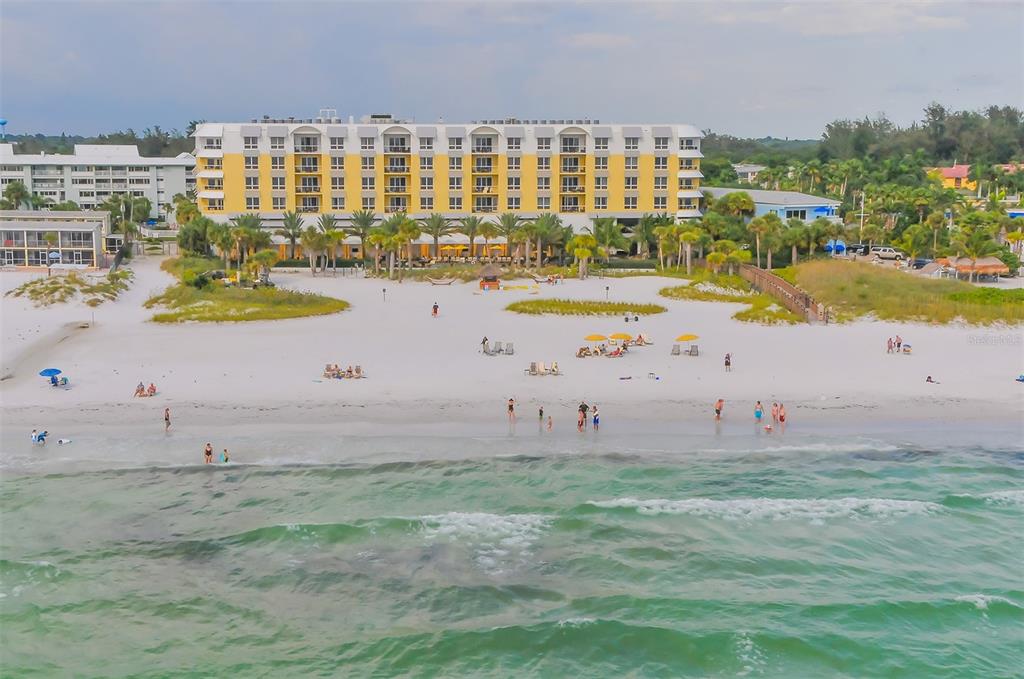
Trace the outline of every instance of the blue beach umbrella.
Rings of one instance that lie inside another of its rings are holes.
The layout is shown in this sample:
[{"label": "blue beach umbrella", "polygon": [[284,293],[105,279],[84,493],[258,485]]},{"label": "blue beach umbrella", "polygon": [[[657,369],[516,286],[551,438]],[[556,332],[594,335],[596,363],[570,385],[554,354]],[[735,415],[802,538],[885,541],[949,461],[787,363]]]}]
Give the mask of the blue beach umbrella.
[{"label": "blue beach umbrella", "polygon": [[824,251],[828,253],[832,252],[835,246],[835,241],[830,239],[825,245],[824,247]]},{"label": "blue beach umbrella", "polygon": [[847,248],[845,242],[842,240],[836,240],[834,248],[836,254],[839,254],[845,252]]},{"label": "blue beach umbrella", "polygon": [[45,377],[49,377],[58,375],[62,373],[61,369],[53,368],[48,368],[40,371],[39,375]]}]

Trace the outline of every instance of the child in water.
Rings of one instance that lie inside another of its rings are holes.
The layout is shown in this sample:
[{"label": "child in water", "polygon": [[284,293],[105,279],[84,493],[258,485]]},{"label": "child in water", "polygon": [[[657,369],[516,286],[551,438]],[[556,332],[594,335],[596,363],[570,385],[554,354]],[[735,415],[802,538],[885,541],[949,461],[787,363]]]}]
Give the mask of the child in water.
[{"label": "child in water", "polygon": [[221,456],[220,462],[224,464],[229,463],[230,459],[229,453],[227,448],[225,448],[222,453]]}]

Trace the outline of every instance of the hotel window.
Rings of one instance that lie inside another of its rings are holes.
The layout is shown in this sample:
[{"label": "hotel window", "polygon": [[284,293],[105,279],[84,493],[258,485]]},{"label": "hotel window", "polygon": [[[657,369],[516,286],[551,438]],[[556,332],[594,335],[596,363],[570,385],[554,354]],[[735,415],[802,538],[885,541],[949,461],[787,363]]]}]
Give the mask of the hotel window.
[{"label": "hotel window", "polygon": [[507,198],[507,209],[512,210],[519,210],[521,207],[521,199],[518,197],[513,197],[511,196]]},{"label": "hotel window", "polygon": [[521,150],[521,137],[507,137],[507,146],[508,150]]},{"label": "hotel window", "polygon": [[246,170],[251,170],[258,169],[258,156],[245,156],[244,165]]},{"label": "hotel window", "polygon": [[259,210],[259,197],[246,197],[246,210]]},{"label": "hotel window", "polygon": [[259,177],[245,177],[245,188],[248,190],[254,190],[259,188]]},{"label": "hotel window", "polygon": [[654,199],[654,210],[667,210],[667,197],[663,196],[656,196]]},{"label": "hotel window", "polygon": [[364,197],[362,200],[362,209],[365,210],[371,210],[371,211],[375,209],[375,197]]},{"label": "hotel window", "polygon": [[361,137],[361,150],[373,150],[375,147],[375,138],[371,137]]},{"label": "hotel window", "polygon": [[332,190],[344,190],[345,186],[344,177],[338,177],[334,176],[336,177],[331,177],[331,186]]},{"label": "hotel window", "polygon": [[595,200],[595,209],[600,210],[607,210],[607,197],[601,197],[595,197],[594,202]]},{"label": "hotel window", "polygon": [[538,205],[538,210],[550,210],[550,197],[538,197],[537,201]]},{"label": "hotel window", "polygon": [[361,170],[375,170],[375,162],[376,158],[372,156],[366,157],[361,157]]},{"label": "hotel window", "polygon": [[462,190],[462,177],[449,177],[449,190]]},{"label": "hotel window", "polygon": [[208,199],[207,204],[208,210],[213,211],[222,211],[224,208],[224,203],[223,199]]},{"label": "hotel window", "polygon": [[508,190],[520,190],[520,177],[508,177],[507,182],[507,186]]},{"label": "hotel window", "polygon": [[638,185],[638,177],[625,177],[625,190],[636,190]]},{"label": "hotel window", "polygon": [[632,157],[625,157],[625,170],[638,170],[638,158],[634,156]]},{"label": "hotel window", "polygon": [[654,177],[654,190],[667,190],[667,177]]},{"label": "hotel window", "polygon": [[550,157],[542,157],[537,159],[537,170],[550,170],[551,161]]},{"label": "hotel window", "polygon": [[345,137],[330,137],[330,150],[344,150]]},{"label": "hotel window", "polygon": [[537,146],[538,150],[550,150],[551,138],[549,137],[537,137]]},{"label": "hotel window", "polygon": [[638,150],[639,141],[639,137],[625,137],[625,150]]},{"label": "hotel window", "polygon": [[657,156],[654,160],[654,170],[666,170],[668,166],[668,158],[665,156]]},{"label": "hotel window", "polygon": [[692,160],[687,159],[680,162],[680,169],[693,169],[695,166]]},{"label": "hotel window", "polygon": [[284,150],[285,137],[270,137],[270,150]]},{"label": "hotel window", "polygon": [[463,146],[463,138],[449,138],[449,150],[461,150]]},{"label": "hotel window", "polygon": [[344,157],[331,157],[331,170],[344,170]]},{"label": "hotel window", "polygon": [[428,211],[433,210],[434,202],[434,198],[425,196],[420,198],[420,209],[424,211]]},{"label": "hotel window", "polygon": [[449,170],[462,170],[462,157],[449,157]]},{"label": "hotel window", "polygon": [[345,198],[342,196],[335,196],[337,197],[332,197],[331,202],[333,210],[345,210]]},{"label": "hotel window", "polygon": [[286,206],[286,197],[272,197],[272,210],[285,210]]},{"label": "hotel window", "polygon": [[433,189],[433,177],[420,177],[420,190],[428,191]]},{"label": "hotel window", "polygon": [[608,170],[608,157],[595,157],[595,170]]},{"label": "hotel window", "polygon": [[258,137],[252,136],[245,136],[243,148],[247,150],[253,150],[258,148]]},{"label": "hotel window", "polygon": [[449,210],[455,211],[462,210],[462,197],[453,196],[449,198]]},{"label": "hotel window", "polygon": [[695,140],[691,139],[684,139],[680,138],[680,150],[688,150],[697,149],[696,145]]},{"label": "hotel window", "polygon": [[654,146],[655,150],[667,150],[669,147],[669,137],[655,137],[654,142]]},{"label": "hotel window", "polygon": [[630,197],[626,197],[624,201],[625,209],[629,210],[633,210],[637,209],[637,203],[638,199],[634,196]]},{"label": "hotel window", "polygon": [[607,185],[608,177],[595,177],[594,182],[595,180],[595,190],[607,190]]},{"label": "hotel window", "polygon": [[208,138],[204,140],[204,148],[211,150],[220,150],[222,147],[222,138]]},{"label": "hotel window", "polygon": [[521,159],[517,156],[515,157],[507,157],[507,166],[508,170],[518,171],[521,166]]},{"label": "hotel window", "polygon": [[609,137],[595,137],[595,150],[608,150],[609,146]]},{"label": "hotel window", "polygon": [[420,170],[433,170],[433,157],[420,157]]},{"label": "hotel window", "polygon": [[546,190],[550,189],[550,177],[538,177],[537,186],[538,190]]},{"label": "hotel window", "polygon": [[285,177],[272,177],[272,190],[285,190]]},{"label": "hotel window", "polygon": [[424,137],[420,139],[419,145],[421,150],[433,150],[433,145],[434,139],[431,137]]},{"label": "hotel window", "polygon": [[271,158],[271,170],[285,170],[285,158],[282,156],[275,156]]},{"label": "hotel window", "polygon": [[375,186],[375,177],[362,177],[362,183],[361,185],[363,190],[374,190]]}]

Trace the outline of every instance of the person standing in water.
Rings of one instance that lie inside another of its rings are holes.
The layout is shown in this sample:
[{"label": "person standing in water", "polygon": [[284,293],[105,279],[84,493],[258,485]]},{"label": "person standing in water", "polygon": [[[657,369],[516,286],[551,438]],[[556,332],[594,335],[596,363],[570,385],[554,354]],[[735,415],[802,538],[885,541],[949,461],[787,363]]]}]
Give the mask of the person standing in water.
[{"label": "person standing in water", "polygon": [[552,416],[549,415],[547,419],[547,431],[552,431],[553,425],[553,423]]},{"label": "person standing in water", "polygon": [[229,462],[230,458],[229,453],[227,448],[224,448],[222,453],[221,456],[220,462],[225,464]]},{"label": "person standing in water", "polygon": [[779,413],[779,406],[777,402],[773,402],[770,413],[771,413],[772,423],[777,425],[778,421]]},{"label": "person standing in water", "polygon": [[508,416],[510,422],[515,422],[515,402],[514,398],[510,397],[507,402]]},{"label": "person standing in water", "polygon": [[205,464],[211,464],[213,461],[213,449],[211,443],[208,442],[205,447],[204,454]]},{"label": "person standing in water", "polygon": [[755,420],[759,425],[763,416],[763,407],[760,401],[758,400],[755,405],[754,412]]},{"label": "person standing in water", "polygon": [[780,403],[779,406],[779,419],[780,425],[783,430],[785,429],[786,417],[786,413],[785,409],[784,404]]},{"label": "person standing in water", "polygon": [[165,432],[167,432],[171,425],[171,417],[169,408],[165,408],[164,412]]},{"label": "person standing in water", "polygon": [[721,419],[721,415],[724,409],[724,400],[720,398],[714,403],[715,419],[717,421]]},{"label": "person standing in water", "polygon": [[598,409],[597,405],[594,405],[592,415],[592,422],[594,431],[597,432],[599,429],[600,422],[600,418]]}]

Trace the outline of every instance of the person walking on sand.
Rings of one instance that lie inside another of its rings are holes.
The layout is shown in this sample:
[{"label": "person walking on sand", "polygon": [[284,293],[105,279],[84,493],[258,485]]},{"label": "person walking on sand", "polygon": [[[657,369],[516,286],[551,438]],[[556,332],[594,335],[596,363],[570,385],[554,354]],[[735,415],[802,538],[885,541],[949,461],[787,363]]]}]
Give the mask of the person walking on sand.
[{"label": "person walking on sand", "polygon": [[902,336],[897,335],[895,339],[896,343],[896,354],[900,353],[903,341],[901,337]]},{"label": "person walking on sand", "polygon": [[510,422],[515,422],[515,402],[514,398],[510,397],[507,402],[508,416]]},{"label": "person walking on sand", "polygon": [[488,353],[489,346],[489,342],[488,337],[484,336],[481,342],[482,350],[483,353]]},{"label": "person walking on sand", "polygon": [[763,416],[763,407],[760,401],[758,400],[755,405],[754,412],[755,418],[757,423],[760,424]]},{"label": "person walking on sand", "polygon": [[724,361],[725,372],[731,372],[731,353],[727,353],[725,356]]},{"label": "person walking on sand", "polygon": [[213,451],[212,444],[208,442],[205,447],[204,454],[205,464],[211,464],[213,461]]},{"label": "person walking on sand", "polygon": [[165,408],[164,412],[165,432],[167,432],[171,425],[171,417],[169,408]]},{"label": "person walking on sand", "polygon": [[597,432],[599,429],[600,422],[600,418],[598,409],[597,405],[594,405],[592,415],[592,422],[594,431]]},{"label": "person walking on sand", "polygon": [[435,302],[432,307],[432,316],[436,318],[438,315],[439,310],[439,306],[437,302]]},{"label": "person walking on sand", "polygon": [[773,402],[771,409],[771,416],[773,425],[778,423],[779,407],[777,402]]},{"label": "person walking on sand", "polygon": [[715,419],[716,421],[721,419],[721,415],[724,409],[724,400],[720,398],[714,403]]}]

